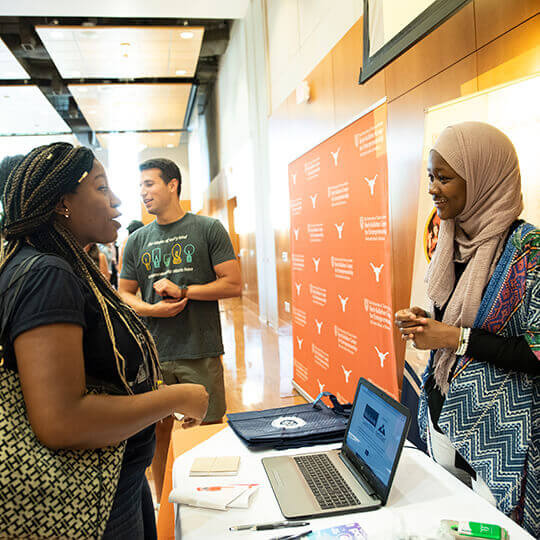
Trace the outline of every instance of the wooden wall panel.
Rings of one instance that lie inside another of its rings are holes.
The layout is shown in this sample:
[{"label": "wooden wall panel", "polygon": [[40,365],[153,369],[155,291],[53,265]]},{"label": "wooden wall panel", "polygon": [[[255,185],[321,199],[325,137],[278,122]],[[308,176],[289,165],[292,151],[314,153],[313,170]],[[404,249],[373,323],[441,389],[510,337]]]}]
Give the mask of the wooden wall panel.
[{"label": "wooden wall panel", "polygon": [[400,96],[475,51],[474,5],[469,3],[451,18],[405,53],[395,60],[385,68],[387,93],[390,100]]},{"label": "wooden wall panel", "polygon": [[[424,135],[424,120],[426,108],[461,96],[476,91],[476,68],[474,55],[471,55],[406,94],[400,98],[389,103],[388,108],[387,148],[388,156],[390,205],[392,246],[393,304],[395,310],[408,306],[410,301],[413,267],[420,180],[425,171],[422,170],[422,154]],[[394,331],[396,354],[398,361],[398,374],[402,372],[405,347],[399,336],[399,332]]]},{"label": "wooden wall panel", "polygon": [[241,256],[240,260],[242,275],[243,288],[242,297],[248,307],[257,314],[259,313],[258,281],[257,274],[256,241],[255,232],[248,233],[239,235],[240,249]]},{"label": "wooden wall panel", "polygon": [[[272,196],[271,217],[274,228],[274,235],[278,305],[278,321],[280,327],[291,325],[291,319],[290,307],[292,293],[290,257],[289,218],[289,205],[283,203],[289,199],[288,164],[294,158],[295,152],[292,141],[296,138],[291,130],[291,123],[289,119],[288,102],[284,101],[274,112],[269,121],[269,150],[270,178],[272,189]],[[286,259],[282,256],[286,253]]]},{"label": "wooden wall panel", "polygon": [[[275,230],[274,233],[276,256],[276,268],[278,296],[278,308],[279,326],[286,326],[291,324],[291,315],[290,308],[292,300],[291,266],[290,257],[290,234],[289,229],[285,230]],[[287,253],[287,258],[285,261],[282,254]]]},{"label": "wooden wall panel", "polygon": [[[258,313],[258,287],[256,253],[256,240],[254,231],[241,234],[238,234],[239,251],[242,277],[243,290],[242,295],[246,302],[249,308]],[[204,195],[203,204],[203,209],[198,213],[219,219],[230,234],[231,230],[229,219],[229,204],[227,176],[222,170],[210,183]],[[235,234],[235,229],[232,233]]]},{"label": "wooden wall panel", "polygon": [[478,85],[481,90],[532,74],[540,70],[540,15],[537,15],[484,47],[477,52],[478,68]]},{"label": "wooden wall panel", "polygon": [[540,11],[540,3],[536,0],[474,0],[475,17],[477,40],[477,47],[480,48],[505,32],[517,26]]},{"label": "wooden wall panel", "polygon": [[335,117],[337,130],[353,121],[361,112],[386,95],[385,84],[385,77],[383,72],[377,74],[366,83],[362,85],[357,84],[362,62],[363,40],[363,18],[360,18],[334,48],[331,52],[333,69],[333,88]]},{"label": "wooden wall panel", "polygon": [[297,104],[294,92],[287,100],[290,133],[289,138],[291,146],[292,159],[295,159],[331,135],[336,129],[334,110],[334,97],[332,83],[332,57],[329,53],[306,78],[310,88],[310,101],[305,104]]}]

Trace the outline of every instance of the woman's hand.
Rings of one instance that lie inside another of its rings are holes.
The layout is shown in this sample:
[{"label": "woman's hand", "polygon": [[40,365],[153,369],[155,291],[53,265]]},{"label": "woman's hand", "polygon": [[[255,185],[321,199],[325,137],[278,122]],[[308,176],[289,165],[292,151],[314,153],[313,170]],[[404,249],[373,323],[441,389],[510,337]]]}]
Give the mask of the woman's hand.
[{"label": "woman's hand", "polygon": [[184,420],[183,427],[192,427],[200,424],[206,415],[208,407],[208,401],[209,397],[204,385],[186,383],[175,384],[170,386],[178,394],[178,400],[175,408],[175,412],[184,414]]},{"label": "woman's hand", "polygon": [[417,307],[398,311],[395,316],[395,322],[399,329],[404,340],[412,340],[415,347],[422,350],[444,348],[457,349],[459,345],[460,328],[446,324],[424,316],[427,312]]}]

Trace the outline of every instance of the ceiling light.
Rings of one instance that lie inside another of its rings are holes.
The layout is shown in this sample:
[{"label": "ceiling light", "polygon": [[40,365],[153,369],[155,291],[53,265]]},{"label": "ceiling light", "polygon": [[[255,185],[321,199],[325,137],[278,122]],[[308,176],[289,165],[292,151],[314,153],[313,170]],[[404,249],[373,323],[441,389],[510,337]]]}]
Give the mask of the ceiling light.
[{"label": "ceiling light", "polygon": [[123,42],[125,43],[120,43],[120,50],[122,57],[127,58],[128,58],[128,52],[129,54],[131,44],[128,42]]},{"label": "ceiling light", "polygon": [[179,69],[181,70],[176,70],[176,75],[181,76],[182,76],[186,75],[187,71],[183,69]]},{"label": "ceiling light", "polygon": [[60,39],[64,37],[64,32],[61,30],[52,30],[51,33],[51,37],[56,39]]},{"label": "ceiling light", "polygon": [[183,39],[191,39],[194,37],[194,33],[189,31],[184,31],[180,33],[180,37]]},{"label": "ceiling light", "polygon": [[78,91],[80,93],[84,93],[88,92],[88,88],[84,87],[79,87],[75,89],[77,90],[75,91]]},{"label": "ceiling light", "polygon": [[171,144],[167,144],[167,148],[172,148],[176,145],[169,143]]},{"label": "ceiling light", "polygon": [[69,74],[71,78],[79,78],[81,76],[81,72],[79,71],[73,71]]},{"label": "ceiling light", "polygon": [[173,132],[167,134],[171,137],[173,137],[177,134]]},{"label": "ceiling light", "polygon": [[96,114],[97,111],[94,109],[90,109],[88,112],[88,113],[93,115]]}]

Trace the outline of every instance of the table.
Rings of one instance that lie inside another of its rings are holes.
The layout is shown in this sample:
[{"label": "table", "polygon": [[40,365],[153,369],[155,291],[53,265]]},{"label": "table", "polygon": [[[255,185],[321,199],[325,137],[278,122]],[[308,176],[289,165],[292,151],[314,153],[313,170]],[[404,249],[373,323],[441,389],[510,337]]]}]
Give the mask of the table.
[{"label": "table", "polygon": [[[415,534],[416,540],[436,539],[440,519],[468,520],[499,524],[507,529],[511,540],[534,538],[446,471],[422,452],[414,448],[404,447],[387,505],[375,511],[309,519],[310,525],[307,529],[320,530],[334,525],[358,522],[367,533],[369,540],[390,540],[405,539]],[[234,509],[222,511],[184,506],[179,507],[182,540],[230,539],[242,540],[248,538],[266,539],[294,532],[301,532],[300,528],[269,531],[254,531],[229,532],[229,526],[243,524],[279,521],[283,518],[261,462],[261,458],[278,454],[276,451],[249,451],[229,426],[176,459],[173,468],[173,487],[189,485],[194,487],[215,485],[216,478],[189,478],[189,470],[195,457],[222,455],[240,455],[241,459],[239,474],[235,477],[219,477],[221,483],[260,483],[259,491],[254,495],[250,509]],[[295,454],[337,448],[339,444],[288,450],[280,453]],[[177,525],[176,539],[181,534]]]}]

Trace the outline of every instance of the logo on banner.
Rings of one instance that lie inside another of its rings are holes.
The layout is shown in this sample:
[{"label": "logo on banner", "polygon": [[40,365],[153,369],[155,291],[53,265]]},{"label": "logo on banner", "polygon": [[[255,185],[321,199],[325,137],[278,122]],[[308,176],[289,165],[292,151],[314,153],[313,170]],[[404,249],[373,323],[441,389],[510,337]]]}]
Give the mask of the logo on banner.
[{"label": "logo on banner", "polygon": [[370,261],[370,265],[375,275],[376,282],[379,283],[380,279],[380,273],[382,269],[384,266],[384,264],[382,264],[378,267],[377,267],[372,263]]},{"label": "logo on banner", "polygon": [[302,349],[303,339],[301,339],[298,337],[297,336],[298,349],[300,350]]},{"label": "logo on banner", "polygon": [[344,366],[342,364],[341,367],[344,373],[345,378],[345,382],[347,383],[349,382],[349,378],[352,372],[352,370],[346,370]]},{"label": "logo on banner", "polygon": [[338,165],[338,158],[340,150],[340,146],[335,152],[330,151],[330,155],[331,154],[334,161],[334,166],[337,167]]},{"label": "logo on banner", "polygon": [[317,381],[319,388],[319,393],[322,393],[324,390],[325,384],[322,384],[319,380],[318,378]]},{"label": "logo on banner", "polygon": [[300,295],[300,293],[302,285],[301,283],[295,283],[295,287],[297,292],[297,295]]},{"label": "logo on banner", "polygon": [[345,223],[343,221],[340,225],[336,224],[334,224],[338,233],[338,239],[342,239],[342,234],[344,226]]},{"label": "logo on banner", "polygon": [[311,200],[313,208],[314,210],[316,207],[316,203],[318,195],[316,192],[314,195],[311,195],[309,196]]},{"label": "logo on banner", "polygon": [[373,196],[374,194],[374,190],[375,184],[378,174],[377,174],[372,178],[364,177],[365,180],[368,184],[370,189],[370,195]]},{"label": "logo on banner", "polygon": [[383,353],[375,346],[374,348],[378,356],[380,361],[381,367],[384,367],[384,362],[389,352]]},{"label": "logo on banner", "polygon": [[312,260],[314,264],[315,268],[315,271],[317,274],[320,261],[320,257],[316,258],[313,257]]},{"label": "logo on banner", "polygon": [[315,321],[317,327],[317,331],[319,335],[321,334],[321,330],[323,323],[323,321],[318,321],[316,318]]},{"label": "logo on banner", "polygon": [[279,429],[283,428],[284,429],[296,429],[305,426],[306,422],[302,418],[290,416],[288,417],[279,417],[273,420],[271,424],[274,428]]},{"label": "logo on banner", "polygon": [[341,304],[342,310],[344,313],[346,310],[346,306],[349,299],[349,297],[342,297],[342,296],[338,294],[338,297]]},{"label": "logo on banner", "polygon": [[292,180],[294,186],[296,184],[296,180],[297,174],[292,174]]},{"label": "logo on banner", "polygon": [[298,240],[299,230],[299,228],[294,228],[293,231],[295,239],[296,240]]}]

